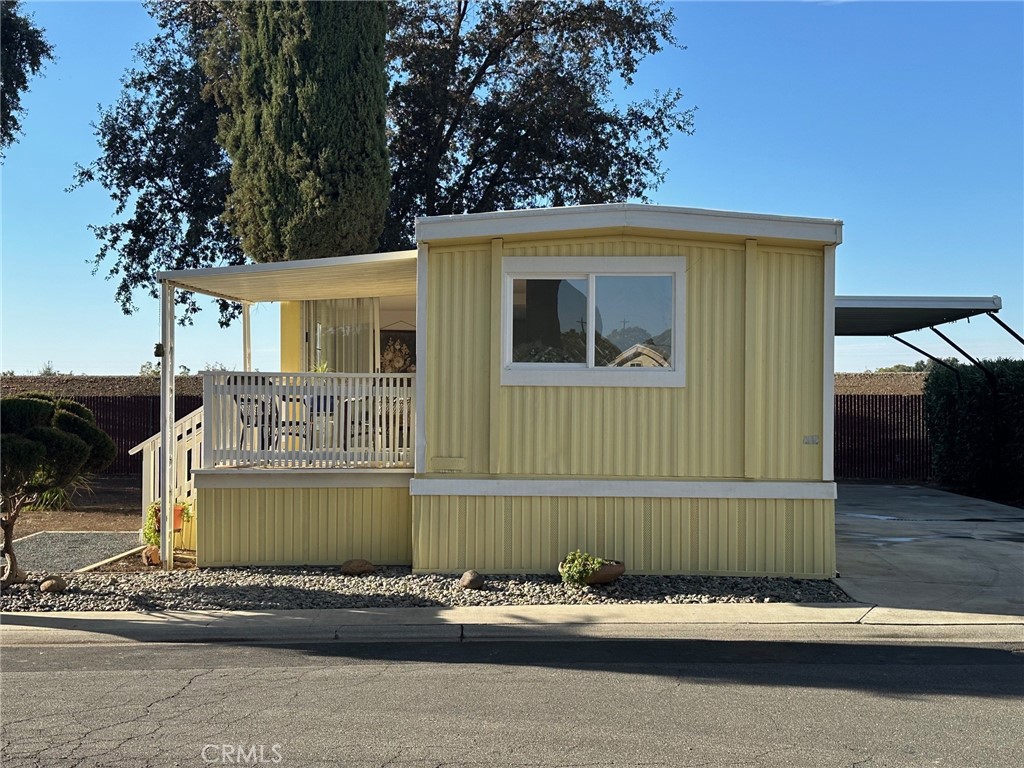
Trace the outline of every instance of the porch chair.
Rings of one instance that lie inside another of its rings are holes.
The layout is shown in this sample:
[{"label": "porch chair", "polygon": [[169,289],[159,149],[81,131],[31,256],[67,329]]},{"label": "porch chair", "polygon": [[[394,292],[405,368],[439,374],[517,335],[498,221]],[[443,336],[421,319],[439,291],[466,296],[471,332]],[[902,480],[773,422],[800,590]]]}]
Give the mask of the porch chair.
[{"label": "porch chair", "polygon": [[[268,386],[270,382],[265,377],[249,375],[233,375],[226,378],[226,384],[233,388],[251,387],[257,391],[245,392],[234,392],[232,395],[238,411],[241,428],[239,435],[239,450],[245,450],[248,442],[248,450],[265,450],[276,448],[279,440],[279,432],[280,414],[276,400]],[[252,445],[258,439],[258,446]]]}]

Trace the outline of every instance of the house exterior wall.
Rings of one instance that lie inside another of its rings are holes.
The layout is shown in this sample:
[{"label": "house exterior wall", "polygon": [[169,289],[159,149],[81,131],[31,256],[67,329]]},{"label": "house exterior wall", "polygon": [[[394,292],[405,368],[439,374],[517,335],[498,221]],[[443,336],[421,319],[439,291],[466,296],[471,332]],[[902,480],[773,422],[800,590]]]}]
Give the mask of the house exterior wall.
[{"label": "house exterior wall", "polygon": [[485,572],[552,572],[565,554],[579,548],[606,558],[624,561],[630,573],[647,574],[699,573],[725,575],[777,575],[825,578],[833,576],[835,566],[833,501],[827,500],[760,499],[706,499],[551,497],[414,496],[413,520],[413,569],[417,572],[457,572],[469,567]]},{"label": "house exterior wall", "polygon": [[[823,256],[822,252],[635,236],[456,245],[429,249],[428,260],[426,428],[428,474],[436,472],[520,476],[797,479],[821,481]],[[687,262],[685,341],[687,384],[681,388],[500,386],[499,343],[501,256],[573,257],[578,256],[686,256]]]},{"label": "house exterior wall", "polygon": [[363,558],[380,565],[410,565],[412,561],[411,542],[411,505],[408,487],[376,487],[202,488],[198,490],[196,553],[198,566],[265,565],[319,565],[338,564],[352,558]]},{"label": "house exterior wall", "polygon": [[[729,486],[756,481],[792,481],[819,484],[825,479],[822,393],[827,267],[822,247],[637,232],[596,236],[571,232],[543,238],[437,244],[420,250],[427,258],[425,401],[422,416],[426,451],[417,478],[513,480],[526,484],[545,479],[691,480],[721,482],[724,498],[601,497],[594,495],[445,495],[413,490],[413,569],[422,572],[456,572],[469,567],[491,572],[553,572],[564,554],[578,548],[626,562],[629,573],[690,573],[830,577],[835,569],[834,500],[819,498],[730,498]],[[568,259],[575,257],[686,257],[685,346],[686,385],[681,388],[501,385],[501,329],[502,261],[505,256]]]},{"label": "house exterior wall", "polygon": [[282,302],[280,306],[280,363],[282,372],[299,372],[303,370],[303,344],[304,332],[302,326],[302,302],[292,301],[290,302]]}]

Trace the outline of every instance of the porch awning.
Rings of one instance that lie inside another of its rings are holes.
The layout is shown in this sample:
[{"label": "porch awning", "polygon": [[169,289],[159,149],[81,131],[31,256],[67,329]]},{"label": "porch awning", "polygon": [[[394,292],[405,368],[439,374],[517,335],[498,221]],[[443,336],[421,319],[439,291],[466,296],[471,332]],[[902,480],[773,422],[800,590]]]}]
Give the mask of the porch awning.
[{"label": "porch awning", "polygon": [[252,303],[404,295],[416,294],[416,250],[403,251],[311,260],[159,272],[157,278],[178,288],[233,301]]},{"label": "porch awning", "polygon": [[1001,308],[1001,300],[999,296],[981,297],[911,297],[889,296],[837,296],[835,306],[835,336],[890,336],[900,333],[923,329],[989,312],[998,312]]}]

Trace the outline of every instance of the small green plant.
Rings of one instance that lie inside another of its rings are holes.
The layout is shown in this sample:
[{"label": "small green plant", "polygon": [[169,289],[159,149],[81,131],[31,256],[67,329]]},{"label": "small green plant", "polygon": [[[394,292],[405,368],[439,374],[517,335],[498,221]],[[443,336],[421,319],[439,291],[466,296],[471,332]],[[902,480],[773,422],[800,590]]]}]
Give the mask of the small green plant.
[{"label": "small green plant", "polygon": [[[160,518],[161,504],[160,500],[154,500],[147,508],[142,534],[143,542],[149,546],[160,546]],[[177,501],[174,506],[182,506],[182,521],[187,522],[193,519],[192,507],[189,502]]]},{"label": "small green plant", "polygon": [[566,555],[559,569],[563,582],[581,587],[587,585],[587,579],[609,561],[582,551],[577,550]]}]

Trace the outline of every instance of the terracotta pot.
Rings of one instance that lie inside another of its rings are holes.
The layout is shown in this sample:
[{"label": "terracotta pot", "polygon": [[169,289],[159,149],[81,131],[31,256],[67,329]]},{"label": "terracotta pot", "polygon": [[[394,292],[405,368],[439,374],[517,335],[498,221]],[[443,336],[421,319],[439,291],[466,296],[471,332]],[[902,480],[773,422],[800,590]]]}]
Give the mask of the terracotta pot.
[{"label": "terracotta pot", "polygon": [[[175,504],[173,508],[173,522],[172,520],[173,529],[176,533],[183,530],[184,505],[179,504]],[[158,514],[156,520],[156,529],[159,534],[161,529],[162,515]]]},{"label": "terracotta pot", "polygon": [[[624,574],[625,568],[624,563],[617,561],[607,562],[600,566],[598,570],[588,576],[586,580],[586,585],[598,585],[611,583]],[[557,570],[561,574],[564,567],[564,563],[560,562]]]},{"label": "terracotta pot", "polygon": [[623,562],[615,561],[604,564],[587,578],[586,583],[590,585],[608,584],[614,581],[620,576],[624,575],[625,567]]}]

